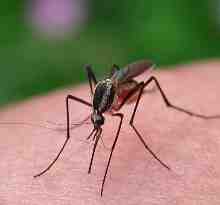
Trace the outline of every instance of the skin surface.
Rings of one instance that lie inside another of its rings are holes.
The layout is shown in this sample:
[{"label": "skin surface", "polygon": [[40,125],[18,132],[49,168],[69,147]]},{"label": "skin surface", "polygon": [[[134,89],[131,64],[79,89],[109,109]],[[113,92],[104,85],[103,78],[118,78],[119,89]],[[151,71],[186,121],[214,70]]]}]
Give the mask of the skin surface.
[{"label": "skin surface", "polygon": [[[138,138],[128,124],[134,105],[126,105],[121,111],[125,116],[118,142],[115,149],[104,189],[103,198],[100,197],[100,188],[109,153],[109,148],[113,141],[119,119],[106,116],[103,137],[103,142],[99,141],[91,174],[87,174],[92,148],[92,141],[85,141],[92,127],[90,124],[70,131],[72,138],[60,158],[52,169],[41,177],[34,179],[33,176],[43,170],[56,155],[65,139],[65,133],[61,128],[65,128],[66,117],[65,112],[65,95],[71,94],[90,101],[89,88],[88,84],[72,89],[68,89],[55,92],[46,96],[36,97],[25,102],[2,109],[0,116],[0,122],[30,122],[52,128],[52,130],[33,125],[0,124],[0,205],[7,205],[36,205],[40,204],[49,205],[88,204],[92,205],[107,204],[145,205],[178,204],[184,205],[193,204],[205,205],[210,204],[220,204],[220,120],[204,120],[184,114],[166,107],[158,91],[145,94],[142,99],[135,119],[135,124],[150,147],[160,158],[171,167],[171,172],[161,166],[144,148]],[[220,114],[220,79],[220,62],[214,61],[181,66],[173,70],[155,71],[154,74],[158,79],[169,100],[174,104],[199,113],[209,115]],[[90,109],[74,101],[71,105],[71,122],[77,122],[89,115]],[[64,126],[47,123],[48,120],[57,123],[64,123]],[[142,79],[147,78],[143,74]]]}]

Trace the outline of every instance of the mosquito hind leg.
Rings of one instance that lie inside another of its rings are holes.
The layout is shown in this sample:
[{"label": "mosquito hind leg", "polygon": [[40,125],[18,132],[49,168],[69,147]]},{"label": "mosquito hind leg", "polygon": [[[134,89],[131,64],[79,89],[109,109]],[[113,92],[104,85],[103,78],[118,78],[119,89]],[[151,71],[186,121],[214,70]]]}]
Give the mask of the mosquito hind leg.
[{"label": "mosquito hind leg", "polygon": [[67,126],[67,130],[65,131],[67,131],[66,135],[67,133],[66,139],[64,143],[56,157],[54,159],[49,165],[49,166],[38,174],[34,176],[35,178],[40,176],[47,172],[55,163],[58,159],[63,151],[66,145],[70,138],[70,120],[69,105],[69,101],[71,100],[76,101],[83,104],[88,106],[91,107],[92,105],[86,101],[80,98],[70,95],[69,94],[66,98],[66,112]]},{"label": "mosquito hind leg", "polygon": [[150,83],[154,81],[164,101],[167,107],[171,108],[184,113],[189,115],[192,116],[205,119],[215,119],[220,118],[220,115],[213,115],[211,116],[199,114],[186,109],[178,106],[176,106],[171,103],[170,102],[166,96],[159,83],[157,79],[153,76],[150,78],[145,82],[143,87],[147,87]]},{"label": "mosquito hind leg", "polygon": [[[205,119],[213,119],[220,118],[220,115],[210,116],[203,115],[199,114],[193,112],[180,107],[174,105],[170,103],[170,102],[166,96],[159,83],[157,79],[153,76],[146,81],[147,82],[142,82],[139,84],[138,85],[136,90],[132,91],[130,95],[128,95],[128,98],[136,92],[139,90],[139,93],[135,106],[132,116],[130,120],[130,124],[133,129],[145,147],[159,163],[168,169],[170,169],[169,166],[168,166],[158,158],[154,152],[150,149],[144,140],[140,133],[137,129],[134,124],[134,120],[137,108],[139,104],[139,102],[144,90],[150,83],[154,81],[166,105],[167,106],[178,111],[188,114],[188,115],[197,117]],[[122,105],[126,102],[127,99],[126,98]]]}]

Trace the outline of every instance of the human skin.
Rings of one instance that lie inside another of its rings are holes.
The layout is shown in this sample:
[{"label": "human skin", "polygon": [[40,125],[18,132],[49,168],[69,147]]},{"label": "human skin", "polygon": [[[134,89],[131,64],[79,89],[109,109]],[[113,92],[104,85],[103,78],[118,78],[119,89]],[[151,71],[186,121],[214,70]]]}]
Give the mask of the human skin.
[{"label": "human skin", "polygon": [[[88,84],[70,89],[61,90],[45,96],[36,97],[25,102],[9,106],[1,110],[0,117],[0,172],[0,205],[34,205],[42,204],[46,205],[93,204],[109,204],[144,205],[179,204],[183,205],[194,204],[204,205],[211,204],[220,204],[220,119],[206,120],[190,116],[166,107],[158,91],[145,94],[142,98],[135,120],[135,124],[148,144],[161,160],[170,166],[171,172],[160,165],[145,149],[128,123],[134,105],[125,105],[121,111],[125,116],[118,142],[114,151],[104,190],[103,197],[100,197],[100,189],[109,153],[109,148],[113,141],[119,120],[106,115],[103,137],[103,141],[98,146],[91,174],[87,174],[92,148],[92,142],[86,140],[92,125],[85,125],[71,131],[71,138],[60,158],[52,168],[44,175],[38,178],[33,178],[34,175],[42,171],[55,156],[65,140],[65,131],[55,130],[61,126],[46,122],[49,121],[66,124],[65,106],[65,95],[70,94],[90,101]],[[162,70],[154,72],[169,100],[174,104],[201,114],[211,115],[220,114],[220,79],[220,61],[194,63],[190,65],[183,65],[171,70]],[[90,114],[90,109],[74,101],[71,105],[71,122],[76,122]],[[14,124],[3,124],[7,122],[28,122],[36,125]],[[142,79],[149,77],[143,74]],[[46,129],[47,126],[54,130]],[[45,128],[38,126],[42,124]]]}]

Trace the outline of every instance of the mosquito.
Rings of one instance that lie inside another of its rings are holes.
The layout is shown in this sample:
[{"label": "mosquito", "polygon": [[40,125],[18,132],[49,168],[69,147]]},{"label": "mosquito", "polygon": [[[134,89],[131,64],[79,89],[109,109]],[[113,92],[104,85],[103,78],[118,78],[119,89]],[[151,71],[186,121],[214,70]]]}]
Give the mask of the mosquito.
[{"label": "mosquito", "polygon": [[[113,143],[110,150],[110,153],[102,182],[100,194],[103,195],[104,186],[114,150],[117,142],[123,121],[124,114],[119,111],[126,104],[135,103],[135,105],[130,119],[129,124],[145,148],[162,166],[168,170],[171,168],[159,158],[150,148],[134,124],[136,112],[141,98],[150,84],[155,83],[156,87],[159,91],[166,106],[173,109],[195,117],[206,119],[211,119],[220,118],[220,115],[210,116],[195,113],[184,108],[174,105],[169,101],[161,87],[159,82],[155,76],[151,76],[145,81],[138,82],[134,78],[140,75],[146,71],[150,71],[155,66],[154,63],[148,60],[140,60],[130,64],[121,69],[117,65],[113,64],[109,77],[102,80],[97,81],[91,65],[86,65],[85,68],[89,82],[90,87],[90,91],[92,98],[92,102],[88,102],[81,98],[71,95],[66,95],[66,119],[67,123],[66,134],[66,139],[62,147],[56,157],[49,165],[49,166],[34,177],[39,177],[45,173],[53,166],[60,156],[70,138],[70,122],[69,101],[75,101],[91,108],[91,113],[89,116],[94,127],[87,138],[89,140],[91,137],[94,141],[93,149],[88,170],[88,174],[90,174],[96,149],[97,146],[102,134],[102,127],[105,122],[105,114],[108,114],[119,119],[119,123],[117,129]],[[81,126],[84,121],[78,125]]]}]

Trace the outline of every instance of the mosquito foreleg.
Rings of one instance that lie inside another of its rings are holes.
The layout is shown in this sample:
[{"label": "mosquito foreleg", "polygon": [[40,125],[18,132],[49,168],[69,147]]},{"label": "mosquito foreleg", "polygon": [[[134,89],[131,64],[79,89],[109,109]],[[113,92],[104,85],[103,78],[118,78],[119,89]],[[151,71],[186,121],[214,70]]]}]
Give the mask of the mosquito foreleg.
[{"label": "mosquito foreleg", "polygon": [[38,177],[42,175],[48,171],[55,163],[58,159],[63,151],[66,145],[70,138],[70,121],[69,104],[69,100],[77,101],[78,102],[88,106],[91,107],[92,105],[86,101],[80,98],[70,95],[69,94],[66,98],[66,112],[67,126],[67,130],[66,128],[67,134],[66,139],[62,147],[57,155],[54,160],[50,163],[48,167],[38,174],[33,177]]},{"label": "mosquito foreleg", "polygon": [[91,169],[95,153],[98,142],[101,136],[102,130],[102,128],[99,129],[101,130],[97,130],[94,136],[95,138],[95,142],[93,148],[93,150],[89,166],[88,173],[89,175],[91,173]]},{"label": "mosquito foreleg", "polygon": [[123,119],[124,115],[120,113],[114,113],[116,114],[112,114],[112,116],[115,116],[120,118],[120,122],[117,130],[116,136],[115,138],[112,146],[110,155],[108,161],[105,172],[102,183],[101,190],[101,196],[102,196],[104,188],[104,186],[106,178],[108,171],[112,156],[113,152],[115,148],[115,146],[117,142],[119,135],[122,124]]}]

